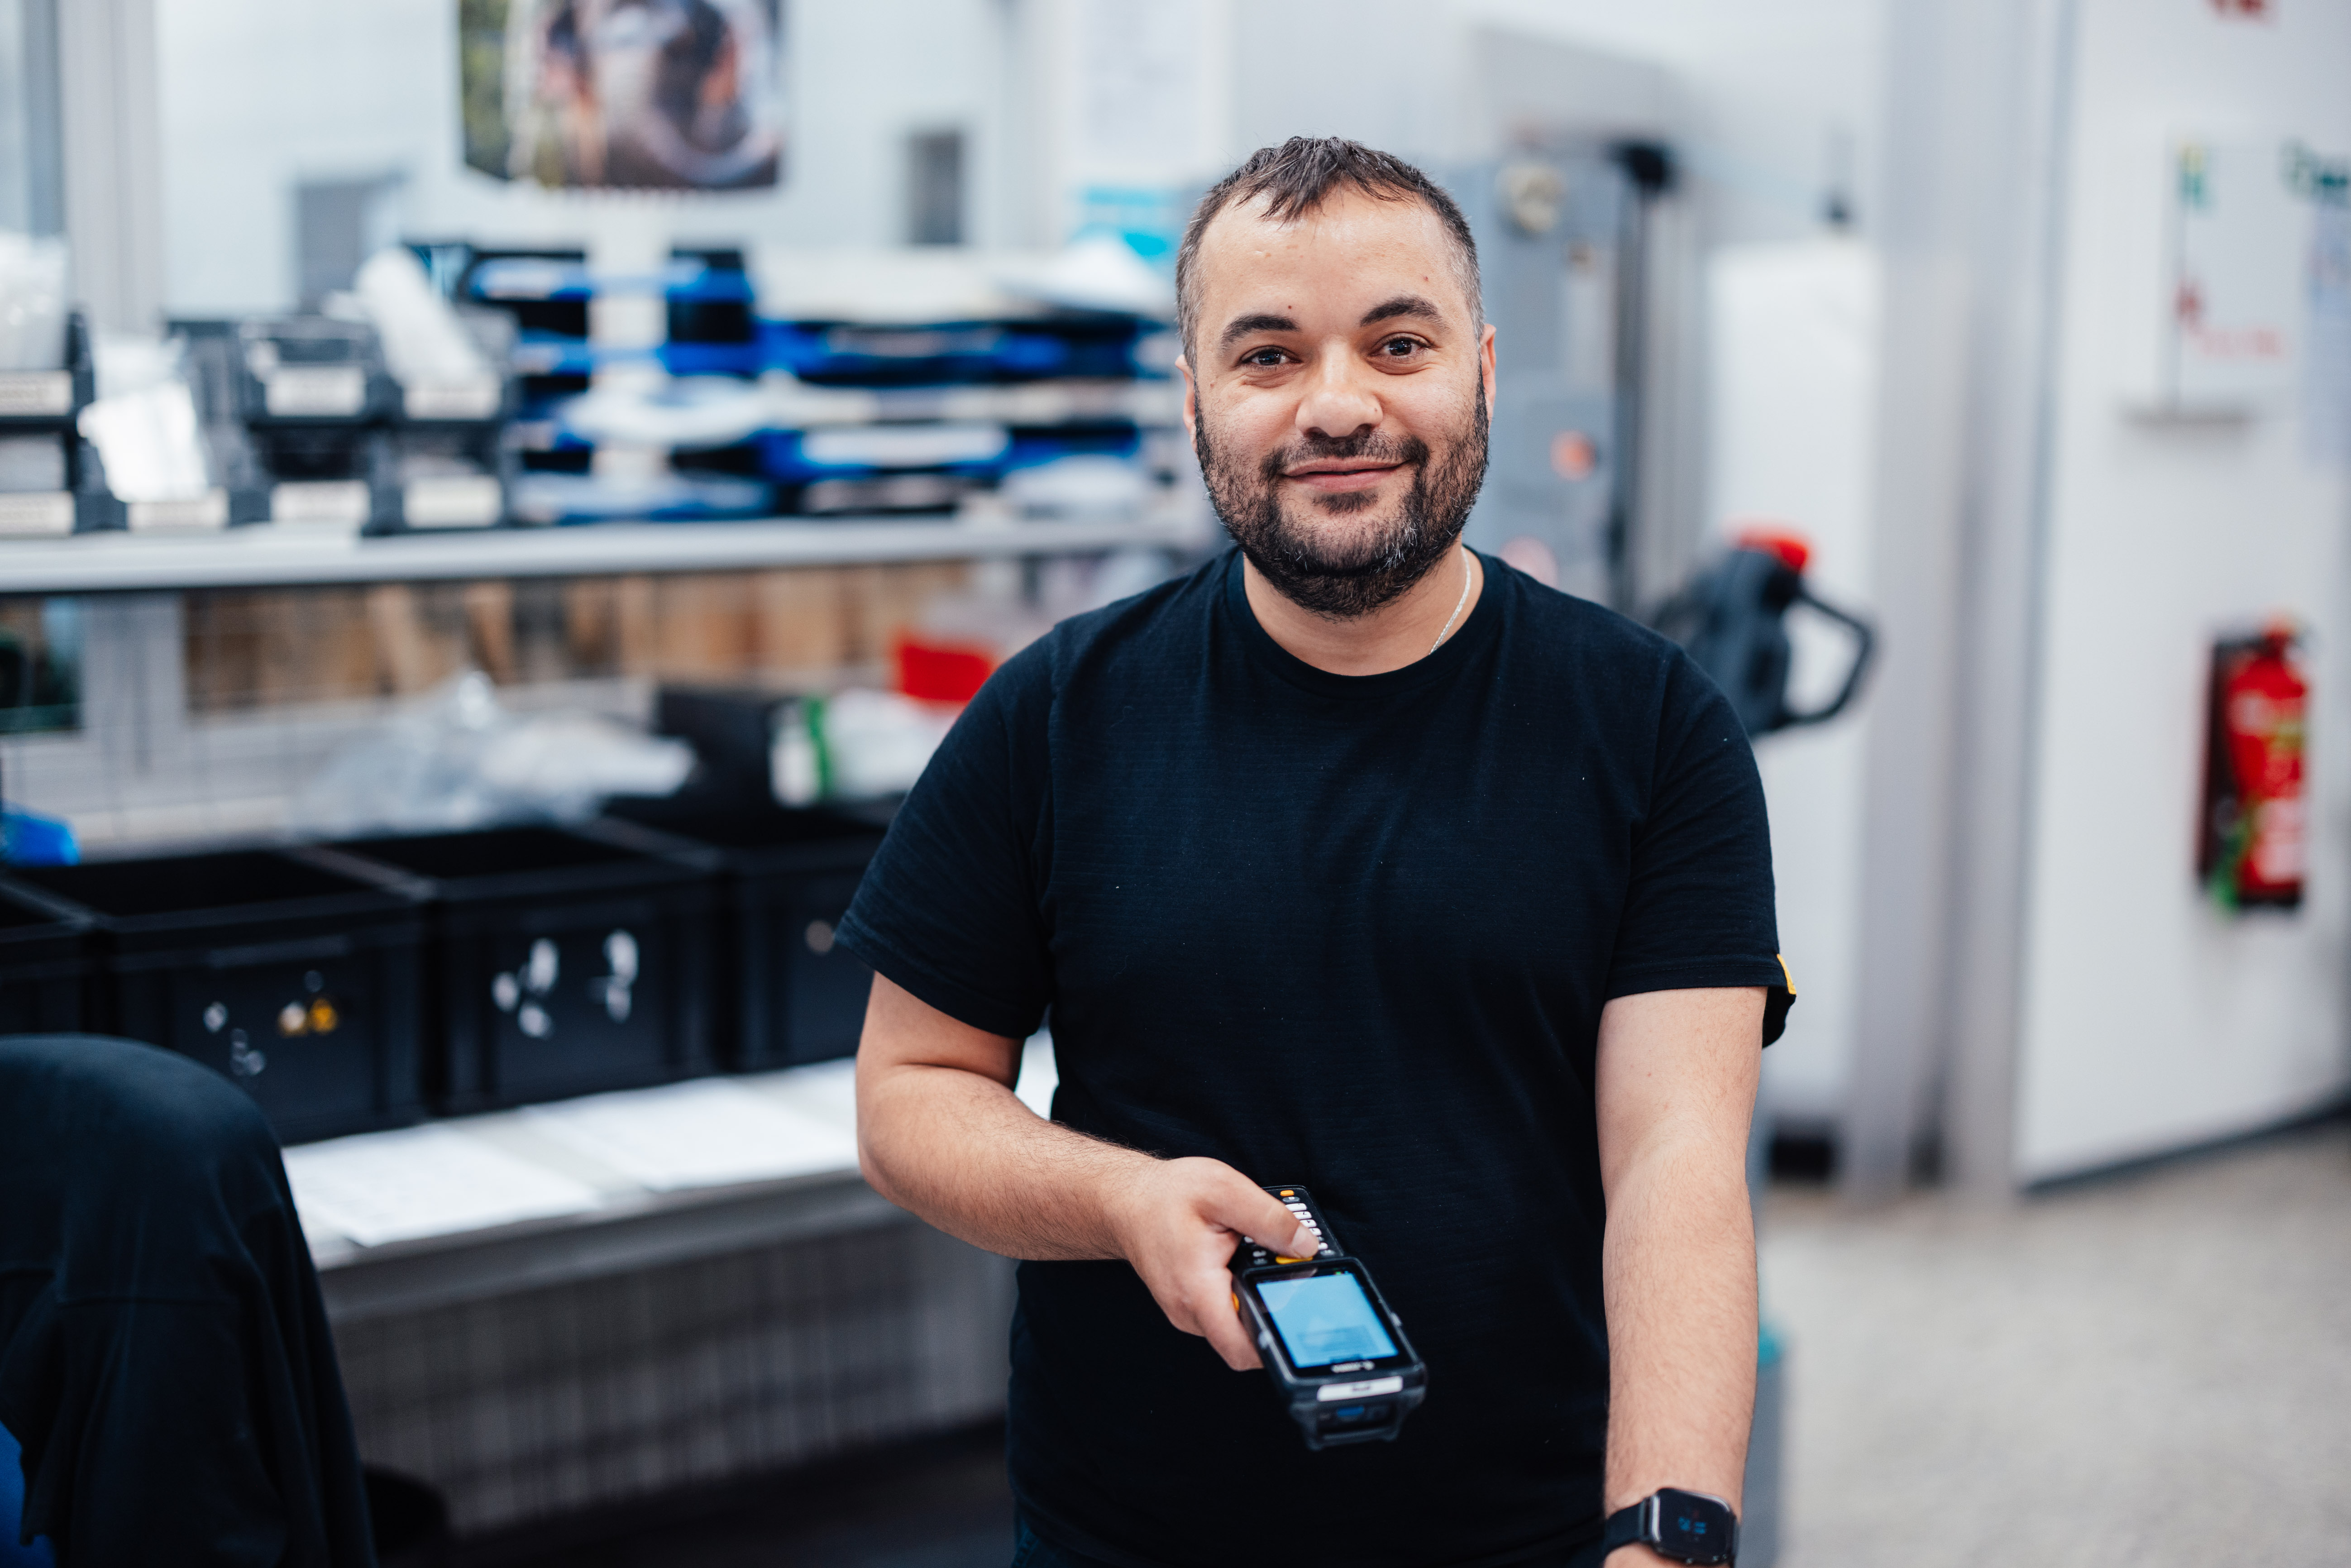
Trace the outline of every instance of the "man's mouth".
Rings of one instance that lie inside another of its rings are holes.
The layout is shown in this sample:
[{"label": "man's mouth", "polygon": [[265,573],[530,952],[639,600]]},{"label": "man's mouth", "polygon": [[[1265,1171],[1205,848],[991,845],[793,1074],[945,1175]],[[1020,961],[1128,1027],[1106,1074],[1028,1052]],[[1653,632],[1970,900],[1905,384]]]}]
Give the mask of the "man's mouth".
[{"label": "man's mouth", "polygon": [[1405,465],[1395,463],[1347,462],[1343,461],[1303,465],[1287,469],[1282,476],[1321,493],[1342,493],[1373,487],[1388,476],[1401,470]]}]

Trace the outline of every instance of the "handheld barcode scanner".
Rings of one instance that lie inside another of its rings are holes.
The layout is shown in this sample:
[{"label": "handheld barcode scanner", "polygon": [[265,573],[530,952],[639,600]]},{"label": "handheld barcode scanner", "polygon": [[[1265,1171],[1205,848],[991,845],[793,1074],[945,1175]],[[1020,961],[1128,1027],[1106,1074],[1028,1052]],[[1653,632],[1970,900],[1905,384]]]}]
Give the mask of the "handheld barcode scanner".
[{"label": "handheld barcode scanner", "polygon": [[1303,1187],[1267,1186],[1322,1242],[1312,1260],[1277,1256],[1250,1240],[1237,1249],[1232,1262],[1237,1306],[1252,1332],[1270,1373],[1311,1450],[1343,1443],[1395,1439],[1405,1418],[1426,1396],[1426,1369],[1361,1261],[1345,1256],[1330,1227]]}]

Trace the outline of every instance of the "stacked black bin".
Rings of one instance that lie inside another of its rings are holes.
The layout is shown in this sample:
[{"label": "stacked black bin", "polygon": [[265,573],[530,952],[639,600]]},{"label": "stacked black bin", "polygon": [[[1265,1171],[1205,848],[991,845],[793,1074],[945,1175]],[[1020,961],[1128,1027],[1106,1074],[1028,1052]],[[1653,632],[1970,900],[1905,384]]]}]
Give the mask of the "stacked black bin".
[{"label": "stacked black bin", "polygon": [[455,1113],[654,1084],[714,1069],[711,988],[715,879],[709,854],[623,824],[600,824],[578,831],[533,826],[449,834],[346,841],[308,852],[322,861],[408,885],[429,901],[434,990],[427,1007],[430,1093],[436,1109]]},{"label": "stacked black bin", "polygon": [[729,962],[718,993],[729,1009],[726,1032],[735,1044],[729,1065],[738,1071],[760,1071],[854,1055],[861,1031],[872,971],[834,941],[834,933],[886,831],[877,823],[831,810],[649,800],[616,802],[613,811],[716,850],[726,876],[726,935],[720,945]]},{"label": "stacked black bin", "polygon": [[0,438],[55,443],[60,458],[57,489],[0,492],[0,536],[46,536],[124,528],[126,508],[109,490],[96,448],[78,434],[78,416],[95,397],[95,371],[91,338],[86,319],[78,310],[68,318],[65,364],[56,370],[0,371]]},{"label": "stacked black bin", "polygon": [[86,996],[90,976],[87,915],[26,889],[0,886],[0,1034],[73,1032],[84,1028]]},{"label": "stacked black bin", "polygon": [[249,1091],[287,1143],[408,1124],[422,1114],[416,1042],[420,914],[413,896],[280,852],[251,850],[62,866],[12,868],[5,881],[31,888],[86,920],[98,971],[87,1026],[181,1051],[214,1067]]}]

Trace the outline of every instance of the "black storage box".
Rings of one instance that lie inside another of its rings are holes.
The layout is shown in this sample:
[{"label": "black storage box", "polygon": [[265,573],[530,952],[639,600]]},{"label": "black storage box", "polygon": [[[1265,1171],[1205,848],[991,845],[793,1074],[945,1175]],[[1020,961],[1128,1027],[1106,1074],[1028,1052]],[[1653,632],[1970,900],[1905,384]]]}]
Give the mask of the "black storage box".
[{"label": "black storage box", "polygon": [[215,1068],[252,1093],[286,1143],[409,1124],[423,1114],[417,1050],[421,914],[413,896],[275,851],[247,850],[47,867],[13,867],[8,876],[86,913],[100,970],[89,1027],[179,1051]]},{"label": "black storage box", "polygon": [[368,424],[380,415],[391,400],[392,388],[383,365],[377,334],[371,326],[319,315],[241,321],[237,329],[242,409],[247,424]]},{"label": "black storage box", "polygon": [[834,941],[834,934],[885,831],[884,826],[831,810],[638,799],[613,802],[611,812],[713,848],[726,876],[726,934],[722,943],[730,971],[719,992],[729,1003],[730,1066],[738,1071],[760,1071],[854,1055],[862,1028],[872,971]]},{"label": "black storage box", "polygon": [[580,830],[527,826],[460,833],[345,841],[309,851],[323,861],[406,879],[430,904],[434,977],[427,1080],[435,1106],[450,1112],[522,1103],[657,1083],[711,1071],[715,1065],[710,1001],[716,877],[710,854],[620,823]]},{"label": "black storage box", "polygon": [[30,889],[0,886],[0,1035],[76,1032],[85,1028],[86,996],[91,973],[88,917]]}]

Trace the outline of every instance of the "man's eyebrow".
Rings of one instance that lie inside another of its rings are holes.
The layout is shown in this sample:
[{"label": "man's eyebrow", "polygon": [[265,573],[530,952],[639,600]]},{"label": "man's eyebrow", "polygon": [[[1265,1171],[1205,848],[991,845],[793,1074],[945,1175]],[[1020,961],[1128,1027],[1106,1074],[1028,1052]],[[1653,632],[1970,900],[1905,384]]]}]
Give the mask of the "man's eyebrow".
[{"label": "man's eyebrow", "polygon": [[1260,332],[1294,332],[1298,329],[1296,322],[1289,317],[1271,313],[1256,313],[1238,318],[1228,324],[1220,336],[1219,350],[1227,349],[1241,339]]},{"label": "man's eyebrow", "polygon": [[1364,316],[1359,325],[1367,327],[1382,321],[1403,317],[1419,318],[1440,322],[1445,319],[1438,308],[1426,298],[1414,295],[1400,295],[1375,306]]}]

